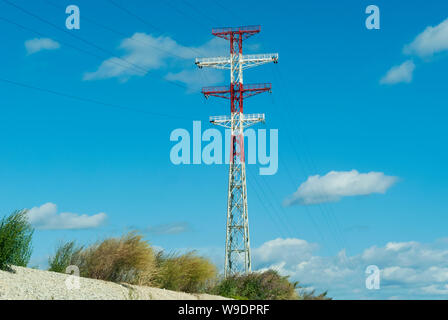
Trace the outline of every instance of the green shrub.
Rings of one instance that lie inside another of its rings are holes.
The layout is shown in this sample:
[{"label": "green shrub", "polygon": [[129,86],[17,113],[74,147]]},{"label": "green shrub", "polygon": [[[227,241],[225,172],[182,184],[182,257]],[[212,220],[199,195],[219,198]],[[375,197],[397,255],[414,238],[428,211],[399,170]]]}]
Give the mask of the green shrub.
[{"label": "green shrub", "polygon": [[10,216],[3,218],[0,223],[0,270],[11,270],[11,265],[21,266],[26,267],[30,259],[32,251],[31,242],[33,233],[33,229],[28,221],[27,212],[26,210],[14,211]]},{"label": "green shrub", "polygon": [[156,257],[157,267],[158,271],[155,278],[154,282],[158,287],[170,290],[187,292],[190,293],[197,293],[205,291],[212,281],[216,278],[217,272],[216,268],[210,261],[203,257],[198,256],[195,252],[190,252],[182,255],[172,254],[164,254],[163,252],[159,252]]},{"label": "green shrub", "polygon": [[240,300],[322,300],[330,300],[325,292],[319,295],[315,295],[315,291],[309,292],[305,291],[300,287],[298,282],[290,282],[287,276],[280,276],[276,270],[268,270],[263,272],[255,272],[244,275],[234,275],[219,281],[214,287],[210,288],[210,293]]},{"label": "green shrub", "polygon": [[332,298],[328,297],[327,296],[327,291],[317,295],[315,294],[315,290],[314,290],[310,292],[302,291],[300,295],[300,299],[305,300],[332,300]]},{"label": "green shrub", "polygon": [[75,257],[79,256],[81,250],[82,252],[82,247],[76,247],[75,241],[70,241],[72,242],[62,243],[58,246],[56,250],[55,255],[49,258],[49,271],[64,273],[66,272],[66,268],[71,265],[75,265]]},{"label": "green shrub", "polygon": [[293,300],[299,298],[296,290],[298,286],[297,282],[292,283],[288,281],[288,277],[283,277],[273,270],[269,270],[261,273],[257,272],[250,273],[246,275],[234,275],[221,280],[213,289],[211,293],[235,299],[262,300]]}]

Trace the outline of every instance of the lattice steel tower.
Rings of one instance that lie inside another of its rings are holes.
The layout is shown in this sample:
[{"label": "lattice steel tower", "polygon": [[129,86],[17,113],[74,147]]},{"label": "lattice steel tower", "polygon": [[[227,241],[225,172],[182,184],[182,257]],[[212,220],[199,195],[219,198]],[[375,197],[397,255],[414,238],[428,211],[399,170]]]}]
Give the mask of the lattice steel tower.
[{"label": "lattice steel tower", "polygon": [[230,86],[214,87],[205,87],[202,91],[206,98],[212,96],[230,99],[231,112],[230,117],[224,116],[210,117],[210,123],[231,129],[229,182],[228,190],[225,261],[225,277],[237,273],[247,273],[251,271],[251,262],[248,215],[246,177],[244,149],[244,129],[259,122],[265,122],[265,114],[257,114],[243,115],[243,100],[248,97],[271,90],[271,83],[243,85],[243,70],[252,67],[271,62],[277,63],[279,54],[263,54],[243,55],[243,41],[251,36],[260,32],[260,26],[247,26],[232,28],[217,28],[212,30],[213,35],[230,41],[230,57],[196,58],[196,64],[199,68],[208,67],[219,69],[230,69]]}]

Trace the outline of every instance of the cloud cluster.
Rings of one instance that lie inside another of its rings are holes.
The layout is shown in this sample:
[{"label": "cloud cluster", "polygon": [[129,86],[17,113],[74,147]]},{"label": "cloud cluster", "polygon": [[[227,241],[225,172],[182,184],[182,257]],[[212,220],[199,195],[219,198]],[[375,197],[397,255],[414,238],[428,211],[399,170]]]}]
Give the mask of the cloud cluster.
[{"label": "cloud cluster", "polygon": [[94,228],[102,225],[108,216],[104,213],[100,213],[93,215],[79,214],[66,212],[58,213],[57,206],[52,203],[46,203],[39,207],[34,207],[29,210],[28,213],[29,220],[32,225],[38,229],[51,230],[72,229],[70,230],[81,229],[85,229]]},{"label": "cloud cluster", "polygon": [[[279,261],[284,262],[288,264],[295,263],[300,263],[309,260],[312,256],[313,252],[319,247],[315,244],[311,244],[304,240],[295,238],[283,239],[279,238],[277,239],[271,240],[264,243],[259,247],[253,250],[253,254],[256,256],[259,263],[267,263],[273,261]],[[283,248],[279,251],[279,247]]]},{"label": "cloud cluster", "polygon": [[191,90],[195,90],[206,84],[214,84],[223,81],[222,73],[214,71],[209,72],[209,78],[204,81],[204,77],[194,65],[194,57],[222,55],[226,53],[226,41],[219,41],[220,39],[214,38],[203,45],[198,47],[190,47],[181,45],[173,39],[167,36],[161,36],[157,37],[144,33],[135,33],[132,37],[124,39],[118,47],[125,53],[118,57],[112,57],[102,62],[96,71],[84,73],[84,80],[95,80],[113,78],[117,78],[121,81],[126,81],[133,76],[144,76],[150,71],[163,69],[168,66],[172,68],[181,67],[181,71],[167,73],[165,77],[168,80],[181,82],[187,85]]},{"label": "cloud cluster", "polygon": [[427,27],[424,31],[415,38],[413,42],[405,46],[404,53],[410,55],[416,55],[420,57],[427,57],[448,50],[448,19],[447,19],[435,27],[431,26]]},{"label": "cloud cluster", "polygon": [[[404,298],[444,298],[448,291],[448,241],[439,241],[429,244],[425,244],[417,242],[390,242],[382,247],[373,246],[356,255],[350,256],[343,250],[333,257],[321,256],[317,254],[318,246],[301,239],[284,239],[280,238],[267,242],[253,250],[253,264],[256,269],[263,270],[269,268],[273,268],[285,275],[290,275],[293,280],[300,281],[302,286],[319,290],[329,290],[329,295],[340,299],[387,298],[399,297]],[[370,265],[377,265],[380,270],[380,290],[368,290],[365,285],[366,269]]]},{"label": "cloud cluster", "polygon": [[49,38],[35,38],[25,41],[25,46],[26,50],[29,55],[36,53],[43,50],[52,50],[59,49],[61,45],[57,42]]},{"label": "cloud cluster", "polygon": [[384,193],[397,181],[397,177],[392,176],[388,176],[381,172],[360,173],[356,170],[350,171],[341,171],[343,172],[332,171],[323,176],[317,175],[309,177],[306,181],[302,183],[294,194],[283,203],[287,206],[297,204],[307,205],[328,202],[334,202],[339,200],[343,197],[349,196],[368,195],[374,193]]},{"label": "cloud cluster", "polygon": [[380,81],[381,84],[395,84],[403,82],[405,83],[409,83],[411,82],[413,77],[413,73],[415,69],[415,65],[413,61],[411,60],[407,60],[409,61],[405,61],[402,65],[392,67],[387,73]]},{"label": "cloud cluster", "polygon": [[[428,58],[434,55],[448,50],[448,18],[438,25],[428,27],[421,33],[410,43],[404,46],[403,53],[410,56],[416,56],[420,58]],[[415,66],[413,60],[409,60],[400,65],[392,67],[380,81],[381,84],[411,83]]]}]

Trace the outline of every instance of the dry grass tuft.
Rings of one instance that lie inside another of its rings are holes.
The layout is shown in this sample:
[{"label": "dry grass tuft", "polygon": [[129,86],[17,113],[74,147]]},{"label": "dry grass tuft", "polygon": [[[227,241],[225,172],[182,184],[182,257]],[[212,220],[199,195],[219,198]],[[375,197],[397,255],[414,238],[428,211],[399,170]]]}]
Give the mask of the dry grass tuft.
[{"label": "dry grass tuft", "polygon": [[143,240],[141,235],[132,232],[120,238],[111,238],[90,247],[81,254],[85,261],[84,267],[88,277],[91,278],[117,282],[124,282],[134,284],[146,285],[150,284],[155,272],[155,257],[154,252],[148,242]]},{"label": "dry grass tuft", "polygon": [[182,255],[174,254],[164,254],[163,252],[159,252],[156,257],[158,272],[155,278],[155,284],[159,287],[171,290],[192,293],[197,293],[204,292],[210,283],[214,281],[217,275],[217,268],[208,259],[198,256],[194,251]]},{"label": "dry grass tuft", "polygon": [[[119,238],[110,238],[86,248],[81,247],[76,248],[73,242],[62,244],[58,247],[54,256],[50,261],[50,270],[61,272],[65,272],[65,267],[69,265],[76,265],[80,270],[80,276],[114,282],[125,282],[130,284],[145,285],[150,285],[156,271],[155,257],[153,249],[147,241],[143,240],[143,236],[133,232],[131,232]],[[59,266],[55,269],[53,266]]]}]

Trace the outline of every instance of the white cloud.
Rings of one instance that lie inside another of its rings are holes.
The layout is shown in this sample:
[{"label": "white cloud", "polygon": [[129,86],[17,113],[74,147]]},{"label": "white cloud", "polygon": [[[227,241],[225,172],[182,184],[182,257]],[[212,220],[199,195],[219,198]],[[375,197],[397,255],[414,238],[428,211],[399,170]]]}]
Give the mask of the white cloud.
[{"label": "white cloud", "polygon": [[428,27],[414,39],[414,41],[404,47],[404,53],[410,55],[416,55],[422,57],[426,57],[431,56],[437,53],[448,50],[448,18],[441,23],[435,27],[431,26]]},{"label": "white cloud", "polygon": [[[417,56],[421,58],[427,58],[441,52],[448,51],[448,18],[436,26],[429,26],[421,33],[409,44],[404,46],[403,51],[404,54],[413,56]],[[415,64],[411,59],[398,66],[392,67],[384,77],[380,81],[381,84],[386,84],[409,83],[412,81]]]},{"label": "white cloud", "polygon": [[[193,70],[197,67],[194,66],[194,57],[222,55],[226,53],[226,42],[221,39],[214,38],[203,45],[198,47],[192,47],[184,46],[178,43],[173,39],[167,36],[163,36],[155,37],[149,34],[141,33],[135,33],[132,37],[124,39],[119,46],[125,53],[118,58],[113,57],[103,61],[96,71],[84,73],[84,80],[93,80],[113,78],[117,78],[122,81],[126,81],[133,76],[144,76],[149,72],[153,70],[163,69],[167,67],[173,68],[177,68],[184,71],[171,72],[166,75],[166,79],[185,83],[193,90],[206,83],[200,79],[201,75]],[[206,82],[212,85],[222,80],[222,77],[215,74],[210,78]]]},{"label": "white cloud", "polygon": [[36,38],[25,41],[25,47],[29,55],[36,53],[43,50],[52,50],[59,49],[61,45],[57,42],[49,38]]},{"label": "white cloud", "polygon": [[[422,266],[428,267],[434,265],[438,265],[448,260],[448,251],[437,249],[435,245],[431,248],[426,247],[415,241],[409,242],[389,242],[385,247],[380,248],[373,246],[365,250],[362,255],[362,259],[368,262],[386,263],[388,261],[394,260],[399,265],[403,267],[408,267],[414,265],[416,260],[420,260],[421,267]],[[441,245],[442,248],[448,247],[448,245]]]},{"label": "white cloud", "polygon": [[423,287],[422,290],[426,293],[434,295],[448,295],[448,284],[446,285],[430,285],[426,287]]},{"label": "white cloud", "polygon": [[[414,298],[444,298],[448,291],[448,243],[442,246],[438,243],[423,244],[418,242],[391,242],[382,247],[374,246],[366,249],[359,254],[348,257],[345,250],[341,250],[335,257],[317,255],[318,246],[301,239],[276,239],[267,242],[254,249],[252,262],[255,270],[264,270],[270,268],[277,269],[281,274],[290,276],[292,280],[299,281],[302,286],[315,288],[318,292],[329,290],[329,296],[339,299],[370,299],[374,298],[383,299],[392,298],[398,296],[409,299]],[[366,267],[373,264],[380,268],[380,290],[369,290],[365,288]]]},{"label": "white cloud", "polygon": [[[292,263],[299,263],[308,260],[312,255],[313,251],[317,249],[317,244],[311,244],[304,240],[295,238],[283,239],[279,238],[277,239],[265,242],[262,246],[253,250],[253,254],[257,256],[259,263],[268,262],[274,260],[278,260],[283,262]],[[280,248],[283,250],[278,250]]]},{"label": "white cloud", "polygon": [[98,227],[104,223],[107,217],[106,213],[99,213],[94,215],[78,214],[66,212],[58,213],[56,204],[51,203],[46,203],[39,207],[34,207],[28,211],[29,222],[38,229],[56,230],[61,229],[85,229]]},{"label": "white cloud", "polygon": [[397,177],[387,176],[381,172],[360,173],[356,170],[342,172],[332,171],[323,176],[317,175],[309,177],[305,182],[300,185],[298,189],[290,198],[285,201],[285,205],[301,204],[305,205],[329,202],[334,202],[339,200],[343,197],[350,196],[366,195],[374,193],[380,193],[384,194],[387,190],[390,187],[397,181]]},{"label": "white cloud", "polygon": [[381,84],[390,84],[405,83],[409,83],[412,81],[413,77],[413,73],[415,69],[415,65],[413,61],[412,60],[408,60],[406,61],[400,65],[392,67],[387,73],[380,81]]}]

